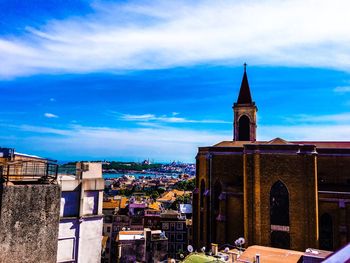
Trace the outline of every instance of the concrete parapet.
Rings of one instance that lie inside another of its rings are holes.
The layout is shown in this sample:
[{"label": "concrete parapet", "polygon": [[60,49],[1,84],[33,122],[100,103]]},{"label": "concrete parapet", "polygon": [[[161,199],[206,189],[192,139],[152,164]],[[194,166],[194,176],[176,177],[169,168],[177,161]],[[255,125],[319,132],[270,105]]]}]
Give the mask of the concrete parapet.
[{"label": "concrete parapet", "polygon": [[47,185],[34,184],[28,185],[0,186],[0,263],[21,263],[25,262],[30,263],[52,263],[56,262],[57,254],[57,243],[59,223],[60,201],[61,190],[59,185]]}]

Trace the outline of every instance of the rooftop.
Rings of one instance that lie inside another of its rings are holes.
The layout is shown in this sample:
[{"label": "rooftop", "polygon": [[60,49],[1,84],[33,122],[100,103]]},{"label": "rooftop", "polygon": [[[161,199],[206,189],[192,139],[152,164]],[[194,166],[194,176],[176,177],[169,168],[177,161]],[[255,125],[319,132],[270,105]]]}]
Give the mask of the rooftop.
[{"label": "rooftop", "polygon": [[212,256],[207,255],[203,253],[192,253],[187,256],[186,257],[182,262],[185,263],[196,263],[213,262],[226,262],[224,261],[223,261],[219,258]]},{"label": "rooftop", "polygon": [[255,245],[249,247],[242,253],[237,261],[238,262],[245,262],[243,263],[255,262],[255,258],[258,253],[260,256],[260,262],[263,263],[297,263],[304,254],[305,253],[297,251],[275,248]]},{"label": "rooftop", "polygon": [[10,182],[18,184],[29,183],[51,183],[56,182],[57,176],[57,166],[56,161],[44,158],[38,156],[20,153],[14,151],[14,149],[8,148],[0,148],[0,179],[6,182]]},{"label": "rooftop", "polygon": [[287,141],[283,139],[279,138],[275,138],[275,139],[268,141],[257,141],[253,142],[249,141],[223,141],[212,146],[217,147],[242,147],[245,145],[251,144],[256,145],[273,145],[271,144],[280,145],[286,144],[291,145],[314,145],[318,148],[331,149],[337,148],[342,149],[350,149],[350,141]]}]

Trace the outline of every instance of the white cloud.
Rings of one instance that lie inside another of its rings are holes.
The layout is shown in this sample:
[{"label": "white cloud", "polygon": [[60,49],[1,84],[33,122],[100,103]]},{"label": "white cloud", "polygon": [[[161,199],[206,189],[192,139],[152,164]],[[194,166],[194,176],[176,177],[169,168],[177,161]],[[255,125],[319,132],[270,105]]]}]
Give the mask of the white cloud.
[{"label": "white cloud", "polygon": [[309,115],[305,114],[295,115],[288,117],[284,118],[290,123],[293,123],[298,124],[307,123],[320,124],[324,123],[341,124],[345,122],[349,122],[350,120],[350,112],[346,112],[344,113],[335,114],[321,115]]},{"label": "white cloud", "polygon": [[258,140],[270,140],[277,137],[280,137],[287,140],[291,140],[302,141],[302,140],[309,141],[350,141],[350,126],[338,124],[339,125],[324,125],[319,124],[315,125],[285,125],[287,126],[280,125],[262,126],[258,127]]},{"label": "white cloud", "polygon": [[335,88],[334,87],[334,92],[339,93],[346,93],[350,92],[350,86],[340,86]]},{"label": "white cloud", "polygon": [[29,34],[0,40],[0,58],[2,62],[0,76],[4,78],[39,73],[111,71],[163,68],[203,63],[240,64],[245,61],[251,64],[327,67],[350,71],[350,28],[348,24],[348,10],[350,10],[350,2],[346,0],[333,1],[299,0],[231,1],[227,0],[215,1],[190,1],[145,1],[117,4],[98,2],[93,3],[95,14],[61,20],[50,21],[44,26],[33,28],[27,28]]},{"label": "white cloud", "polygon": [[44,113],[44,116],[47,118],[58,118],[58,116],[54,114],[50,113]]},{"label": "white cloud", "polygon": [[215,124],[222,123],[232,123],[227,121],[219,120],[193,120],[180,117],[174,117],[179,114],[173,112],[171,117],[167,116],[168,115],[157,116],[153,114],[132,115],[130,114],[122,114],[120,118],[122,120],[128,121],[147,122],[152,121],[168,123],[207,123],[205,124],[213,123],[217,123]]},{"label": "white cloud", "polygon": [[42,126],[24,125],[14,126],[16,125],[3,125],[6,127],[10,128],[14,128],[18,129],[22,131],[37,133],[42,134],[63,135],[69,135],[70,133],[70,131],[69,130],[53,128],[49,127]]},{"label": "white cloud", "polygon": [[150,157],[159,161],[180,160],[193,162],[197,151],[197,147],[202,146],[211,145],[225,138],[229,138],[231,132],[227,131],[221,132],[199,131],[191,129],[182,129],[160,126],[156,128],[149,127],[145,128],[129,129],[120,129],[105,127],[90,127],[75,125],[70,126],[66,129],[56,129],[48,127],[44,127],[23,125],[15,128],[22,131],[31,131],[35,135],[22,138],[24,145],[35,145],[35,152],[49,152],[52,158],[58,158],[55,155],[65,156],[65,158],[74,158],[78,157],[83,158],[109,158],[122,157],[145,158]]},{"label": "white cloud", "polygon": [[[76,125],[70,125],[63,129],[40,126],[21,125],[10,127],[18,131],[31,132],[33,135],[12,139],[13,143],[12,147],[16,147],[16,144],[20,139],[22,147],[25,145],[31,149],[35,149],[36,154],[44,152],[52,158],[59,158],[63,156],[67,159],[82,158],[96,159],[129,158],[151,158],[160,161],[178,160],[194,162],[197,151],[197,147],[210,146],[224,140],[232,140],[232,130],[227,130],[221,131],[199,130],[189,128],[183,129],[163,126],[127,129],[121,129],[106,127],[91,127]],[[262,125],[258,126],[258,140],[269,140],[278,137],[288,140],[308,141],[327,140],[350,140],[350,126],[337,124],[334,125],[320,124],[314,125]]]}]

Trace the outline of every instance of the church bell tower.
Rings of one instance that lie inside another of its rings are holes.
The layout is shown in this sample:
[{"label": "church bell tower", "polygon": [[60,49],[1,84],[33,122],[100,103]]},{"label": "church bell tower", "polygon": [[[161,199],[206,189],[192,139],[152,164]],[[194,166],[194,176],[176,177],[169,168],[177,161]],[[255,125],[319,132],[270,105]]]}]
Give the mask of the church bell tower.
[{"label": "church bell tower", "polygon": [[233,139],[235,141],[256,141],[256,129],[257,127],[256,122],[256,118],[257,108],[255,104],[252,100],[246,70],[247,63],[244,63],[244,72],[242,81],[237,102],[233,104],[234,121],[233,126],[234,126]]}]

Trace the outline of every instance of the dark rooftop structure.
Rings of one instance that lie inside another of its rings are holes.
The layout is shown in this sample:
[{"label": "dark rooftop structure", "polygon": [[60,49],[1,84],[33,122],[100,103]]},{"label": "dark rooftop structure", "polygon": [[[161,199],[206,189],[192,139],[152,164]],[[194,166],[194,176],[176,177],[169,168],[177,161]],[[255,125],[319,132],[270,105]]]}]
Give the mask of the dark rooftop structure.
[{"label": "dark rooftop structure", "polygon": [[57,177],[57,165],[56,161],[41,157],[33,155],[24,154],[16,152],[11,148],[0,148],[0,178],[1,182],[10,182],[14,184],[44,183],[52,183],[56,181]]}]

